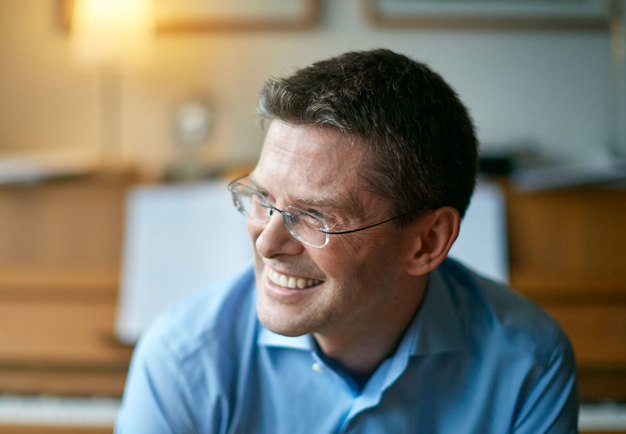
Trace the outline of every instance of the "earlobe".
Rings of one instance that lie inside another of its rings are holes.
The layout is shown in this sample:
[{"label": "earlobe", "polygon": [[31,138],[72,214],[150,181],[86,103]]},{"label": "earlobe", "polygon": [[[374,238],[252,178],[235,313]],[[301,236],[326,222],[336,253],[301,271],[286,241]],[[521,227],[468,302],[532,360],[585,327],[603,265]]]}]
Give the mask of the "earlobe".
[{"label": "earlobe", "polygon": [[410,238],[407,255],[406,270],[408,273],[415,276],[424,275],[436,268],[445,258],[458,235],[461,219],[458,211],[454,208],[447,206],[432,211],[413,224],[409,231]]}]

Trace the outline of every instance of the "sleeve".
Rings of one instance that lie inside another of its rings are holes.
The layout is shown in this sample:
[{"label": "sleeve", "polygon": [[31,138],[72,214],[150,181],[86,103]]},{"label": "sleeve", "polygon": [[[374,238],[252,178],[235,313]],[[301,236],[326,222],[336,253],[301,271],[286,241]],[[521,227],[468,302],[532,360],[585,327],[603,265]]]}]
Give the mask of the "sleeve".
[{"label": "sleeve", "polygon": [[578,433],[578,413],[579,407],[577,391],[576,366],[574,354],[568,339],[563,334],[561,339],[555,347],[539,376],[535,378],[529,388],[529,392],[521,406],[514,428],[514,434],[535,434],[546,433],[563,434]]},{"label": "sleeve", "polygon": [[174,352],[167,347],[165,339],[151,329],[140,341],[133,355],[125,388],[121,408],[116,421],[114,433],[119,434],[135,434],[148,433],[152,434],[179,433],[195,433],[191,406],[190,391],[187,386],[179,363]]}]

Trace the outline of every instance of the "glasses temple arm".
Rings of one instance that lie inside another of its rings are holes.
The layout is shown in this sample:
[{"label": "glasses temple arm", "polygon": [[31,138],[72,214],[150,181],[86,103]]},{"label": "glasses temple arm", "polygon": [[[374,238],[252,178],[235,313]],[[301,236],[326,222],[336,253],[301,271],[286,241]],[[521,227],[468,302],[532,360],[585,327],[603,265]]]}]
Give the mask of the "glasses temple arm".
[{"label": "glasses temple arm", "polygon": [[363,227],[355,229],[343,231],[326,231],[322,229],[317,229],[321,232],[330,235],[337,235],[353,233],[375,227],[411,214],[420,210],[415,209],[410,211],[409,211],[380,222]]}]

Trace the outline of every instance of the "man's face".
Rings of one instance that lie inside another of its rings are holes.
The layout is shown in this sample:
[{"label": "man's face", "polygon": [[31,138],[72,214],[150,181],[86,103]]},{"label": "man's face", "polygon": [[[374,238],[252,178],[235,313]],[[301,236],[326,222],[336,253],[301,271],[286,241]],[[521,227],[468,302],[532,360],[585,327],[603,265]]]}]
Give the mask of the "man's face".
[{"label": "man's face", "polygon": [[[274,213],[267,225],[248,219],[247,227],[254,246],[258,317],[264,326],[277,333],[292,336],[314,333],[319,336],[339,336],[346,338],[392,315],[399,301],[397,280],[402,272],[399,259],[402,241],[399,231],[389,224],[346,235],[330,235],[330,242],[323,248],[310,247],[298,241],[287,231],[281,213]],[[366,190],[364,182],[357,174],[364,174],[362,166],[363,150],[361,144],[351,144],[349,138],[334,129],[305,126],[297,126],[274,120],[268,131],[259,162],[250,176],[250,184],[269,197],[270,203],[280,209],[292,205],[322,215],[332,231],[352,229],[389,218],[389,205],[386,200]]]}]

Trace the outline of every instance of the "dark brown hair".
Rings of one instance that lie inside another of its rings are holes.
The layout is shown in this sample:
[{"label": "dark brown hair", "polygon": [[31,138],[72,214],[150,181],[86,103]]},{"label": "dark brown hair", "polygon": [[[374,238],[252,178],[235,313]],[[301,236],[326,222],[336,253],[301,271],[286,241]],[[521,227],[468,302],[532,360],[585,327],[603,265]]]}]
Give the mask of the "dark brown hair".
[{"label": "dark brown hair", "polygon": [[[451,87],[437,74],[423,64],[389,50],[379,49],[370,51],[349,52],[333,58],[315,63],[286,77],[273,78],[267,81],[261,92],[259,100],[259,114],[264,118],[281,120],[298,125],[314,125],[335,128],[356,139],[366,147],[364,164],[371,169],[361,174],[372,191],[391,200],[394,213],[399,214],[414,209],[434,209],[444,206],[453,206],[463,217],[475,185],[478,147],[473,125],[467,110]],[[401,224],[410,220],[408,216]]]}]

